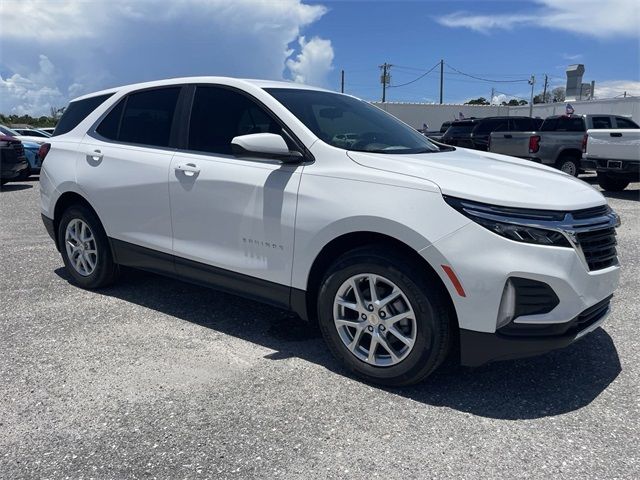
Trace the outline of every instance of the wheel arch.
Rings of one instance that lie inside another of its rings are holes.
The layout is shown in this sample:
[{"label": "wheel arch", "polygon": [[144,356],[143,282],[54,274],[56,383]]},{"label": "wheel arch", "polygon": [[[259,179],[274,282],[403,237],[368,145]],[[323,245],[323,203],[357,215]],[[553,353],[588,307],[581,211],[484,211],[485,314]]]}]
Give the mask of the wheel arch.
[{"label": "wheel arch", "polygon": [[413,265],[427,276],[440,291],[449,306],[453,323],[454,331],[458,331],[458,323],[456,310],[450,293],[443,281],[434,268],[420,253],[409,245],[398,239],[382,233],[370,231],[356,231],[343,234],[333,239],[322,248],[312,263],[307,280],[306,290],[304,294],[304,307],[293,308],[312,322],[317,322],[316,314],[317,308],[317,294],[324,274],[336,258],[349,251],[366,246],[383,246],[401,254],[409,259]]},{"label": "wheel arch", "polygon": [[85,197],[78,193],[73,191],[67,191],[59,196],[55,204],[53,213],[54,215],[53,221],[55,237],[54,241],[57,249],[60,251],[61,245],[60,247],[58,236],[58,231],[61,218],[65,210],[66,210],[73,205],[77,205],[79,204],[84,206],[91,210],[100,221],[100,218],[96,211]]},{"label": "wheel arch", "polygon": [[556,158],[556,163],[561,159],[567,157],[574,158],[578,160],[580,160],[582,156],[582,152],[580,149],[576,148],[564,148],[559,151]]}]

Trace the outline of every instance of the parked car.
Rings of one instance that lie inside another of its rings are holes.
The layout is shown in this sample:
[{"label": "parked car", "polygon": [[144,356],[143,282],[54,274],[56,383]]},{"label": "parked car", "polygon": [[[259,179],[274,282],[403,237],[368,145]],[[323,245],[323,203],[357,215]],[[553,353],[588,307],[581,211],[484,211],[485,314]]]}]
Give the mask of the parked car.
[{"label": "parked car", "polygon": [[620,116],[595,114],[591,115],[551,116],[546,119],[538,131],[528,131],[516,133],[508,133],[500,131],[495,131],[491,134],[490,147],[491,152],[523,158],[542,164],[553,166],[573,176],[577,176],[580,170],[583,140],[588,129],[627,128],[639,128],[631,119]]},{"label": "parked car", "polygon": [[9,181],[20,180],[24,178],[28,169],[28,164],[24,154],[24,150],[21,142],[13,137],[0,134],[0,184],[3,185]]},{"label": "parked car", "polygon": [[440,130],[436,131],[428,132],[423,132],[425,136],[433,140],[440,141],[445,133],[454,121],[446,121],[441,124]]},{"label": "parked car", "polygon": [[496,131],[513,132],[530,131],[537,128],[541,125],[543,120],[529,117],[511,117],[503,116],[501,117],[489,117],[478,119],[470,119],[453,122],[451,126],[444,134],[441,141],[446,144],[486,151],[488,150],[489,140],[491,132]]},{"label": "parked car", "polygon": [[35,142],[39,144],[45,143],[47,139],[42,137],[37,137],[29,135],[22,135],[15,130],[12,129],[3,125],[0,125],[0,133],[5,135],[14,137],[22,141],[28,141]]},{"label": "parked car", "polygon": [[56,127],[41,127],[43,128],[39,128],[39,130],[49,134],[51,136],[53,135],[55,128]]},{"label": "parked car", "polygon": [[41,163],[40,152],[42,145],[38,143],[30,141],[22,141],[23,147],[25,152],[25,156],[28,162],[29,168],[25,174],[26,178],[33,174],[39,174],[41,167]]},{"label": "parked car", "polygon": [[588,130],[584,140],[582,168],[596,170],[599,185],[605,190],[612,191],[622,191],[632,182],[640,182],[640,129],[624,129],[616,129]]},{"label": "parked car", "polygon": [[27,136],[36,137],[45,139],[50,137],[51,134],[42,130],[38,129],[26,128],[13,128],[12,130],[16,132],[20,135]]},{"label": "parked car", "polygon": [[[620,277],[614,237],[618,218],[597,190],[560,172],[519,159],[437,145],[382,110],[353,97],[293,83],[209,77],[198,77],[145,83],[107,90],[72,100],[51,139],[41,178],[42,220],[60,252],[71,280],[83,288],[101,288],[115,281],[122,265],[153,271],[291,309],[310,321],[317,321],[331,352],[351,371],[370,381],[388,385],[408,385],[426,377],[452,352],[460,352],[463,365],[479,365],[493,360],[534,355],[567,345],[600,326],[609,313],[610,300]],[[334,139],[338,133],[358,134],[358,141],[346,148]]]}]

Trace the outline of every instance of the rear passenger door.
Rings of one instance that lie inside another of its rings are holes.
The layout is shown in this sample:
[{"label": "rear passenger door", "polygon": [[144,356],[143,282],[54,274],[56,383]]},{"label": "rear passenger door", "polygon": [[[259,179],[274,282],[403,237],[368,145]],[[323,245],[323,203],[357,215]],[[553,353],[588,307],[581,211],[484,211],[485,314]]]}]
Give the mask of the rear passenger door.
[{"label": "rear passenger door", "polygon": [[109,237],[119,241],[144,247],[171,254],[172,239],[168,184],[170,162],[175,150],[172,145],[172,139],[175,135],[174,118],[182,86],[170,86],[143,90],[131,93],[118,102],[83,140],[82,154],[78,161],[78,183],[85,191],[101,219]]},{"label": "rear passenger door", "polygon": [[302,166],[234,156],[231,149],[231,140],[236,136],[255,133],[269,133],[282,134],[283,130],[277,119],[254,99],[243,92],[222,86],[205,85],[195,87],[186,148],[177,152],[172,162],[169,180],[176,271],[182,275],[237,290],[250,287],[250,291],[254,296],[280,303],[287,303],[291,275],[296,204]]}]

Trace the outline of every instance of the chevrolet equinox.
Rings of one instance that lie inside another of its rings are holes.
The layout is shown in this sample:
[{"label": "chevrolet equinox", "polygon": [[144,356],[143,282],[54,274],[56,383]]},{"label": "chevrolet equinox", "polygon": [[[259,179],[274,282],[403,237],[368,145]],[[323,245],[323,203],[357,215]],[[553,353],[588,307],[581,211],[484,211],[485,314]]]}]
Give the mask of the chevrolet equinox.
[{"label": "chevrolet equinox", "polygon": [[615,230],[620,221],[597,190],[565,173],[521,159],[436,144],[384,111],[352,96],[291,83],[211,77],[166,80],[111,89],[72,100],[56,129],[41,174],[41,216],[75,284],[88,290],[103,287],[116,280],[120,266],[134,267],[187,280],[286,308],[318,324],[330,350],[349,371],[375,383],[398,386],[418,382],[434,371],[450,352],[456,352],[462,364],[473,366],[496,360],[529,356],[565,346],[600,326],[610,312],[610,300],[619,280]]}]

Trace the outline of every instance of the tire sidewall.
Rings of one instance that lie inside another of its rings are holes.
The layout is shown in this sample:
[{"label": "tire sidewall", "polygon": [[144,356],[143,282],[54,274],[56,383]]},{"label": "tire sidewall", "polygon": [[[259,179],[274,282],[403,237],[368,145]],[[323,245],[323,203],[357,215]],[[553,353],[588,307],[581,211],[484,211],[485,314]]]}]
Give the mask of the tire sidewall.
[{"label": "tire sidewall", "polygon": [[[67,209],[62,216],[58,228],[58,243],[63,260],[67,271],[75,284],[83,288],[90,289],[101,287],[108,283],[113,274],[115,267],[110,245],[105,232],[97,216],[89,209],[81,205],[76,205]],[[84,276],[78,273],[73,266],[68,256],[65,241],[65,234],[68,224],[75,219],[79,219],[85,222],[91,230],[93,234],[98,252],[96,268],[90,275]]]},{"label": "tire sidewall", "polygon": [[[345,365],[347,369],[373,383],[380,383],[390,385],[399,385],[412,383],[422,370],[432,371],[441,361],[440,349],[446,348],[438,344],[445,336],[441,329],[448,328],[448,318],[446,327],[438,321],[434,302],[438,303],[439,298],[429,298],[428,287],[409,265],[398,259],[393,260],[380,258],[374,255],[354,255],[337,262],[324,279],[318,298],[318,316],[321,331],[333,355]],[[375,367],[355,357],[343,343],[334,324],[333,303],[339,287],[351,276],[364,273],[372,273],[380,275],[395,283],[404,293],[411,305],[416,316],[416,339],[413,349],[406,358],[396,365],[385,367]]]}]

